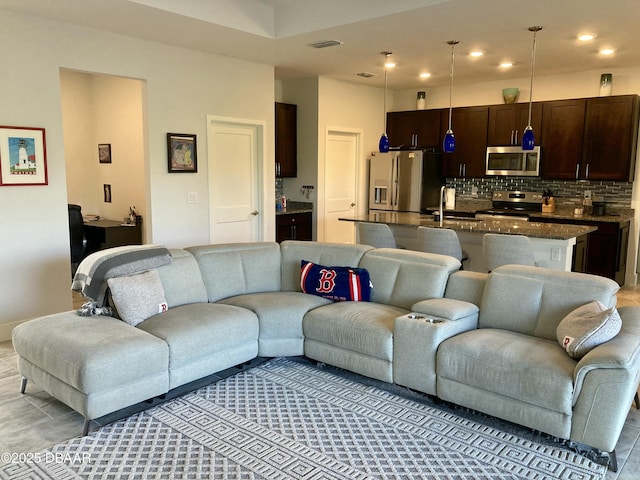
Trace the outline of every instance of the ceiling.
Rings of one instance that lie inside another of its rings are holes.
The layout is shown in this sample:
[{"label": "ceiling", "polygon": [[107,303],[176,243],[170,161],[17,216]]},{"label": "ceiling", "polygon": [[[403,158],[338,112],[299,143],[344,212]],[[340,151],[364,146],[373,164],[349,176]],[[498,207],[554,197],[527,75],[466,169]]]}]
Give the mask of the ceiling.
[{"label": "ceiling", "polygon": [[[393,0],[17,0],[0,0],[2,8],[172,45],[209,52],[276,66],[276,79],[320,76],[379,86],[384,84],[383,51],[390,51],[397,66],[388,73],[389,89],[425,88],[449,83],[450,49],[446,41],[455,39],[460,42],[455,51],[455,83],[459,84],[529,77],[533,34],[527,28],[536,24],[544,27],[537,37],[536,75],[567,73],[596,69],[605,72],[615,68],[640,66],[640,0]],[[311,48],[308,44],[325,40],[339,40],[343,45],[322,49]],[[589,42],[578,42],[576,35],[587,31],[596,33],[598,38]],[[615,54],[607,57],[597,54],[601,47],[615,48]],[[481,58],[470,58],[467,52],[478,48],[486,53]],[[503,60],[511,60],[515,65],[509,70],[498,67]],[[376,74],[371,79],[356,76],[360,71]],[[431,77],[425,80],[418,77],[421,72],[431,72]]]}]

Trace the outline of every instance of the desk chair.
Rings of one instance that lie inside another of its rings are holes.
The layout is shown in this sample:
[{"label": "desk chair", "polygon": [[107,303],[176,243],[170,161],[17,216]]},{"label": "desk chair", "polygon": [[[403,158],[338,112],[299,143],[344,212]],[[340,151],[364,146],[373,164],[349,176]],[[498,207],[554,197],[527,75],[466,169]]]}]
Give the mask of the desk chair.
[{"label": "desk chair", "polygon": [[489,273],[500,265],[513,264],[537,266],[533,250],[530,239],[523,235],[493,234],[486,233],[483,237],[483,253]]},{"label": "desk chair", "polygon": [[69,235],[70,239],[70,255],[72,271],[72,278],[80,262],[84,259],[85,253],[85,239],[83,225],[83,218],[80,205],[68,204]]},{"label": "desk chair", "polygon": [[378,248],[398,248],[394,237],[390,227],[386,224],[379,223],[357,222],[358,242],[360,244],[369,245]]},{"label": "desk chair", "polygon": [[423,252],[439,254],[451,256],[462,262],[468,259],[467,253],[462,250],[458,236],[452,229],[427,227],[420,226],[417,230],[418,242],[418,249]]}]

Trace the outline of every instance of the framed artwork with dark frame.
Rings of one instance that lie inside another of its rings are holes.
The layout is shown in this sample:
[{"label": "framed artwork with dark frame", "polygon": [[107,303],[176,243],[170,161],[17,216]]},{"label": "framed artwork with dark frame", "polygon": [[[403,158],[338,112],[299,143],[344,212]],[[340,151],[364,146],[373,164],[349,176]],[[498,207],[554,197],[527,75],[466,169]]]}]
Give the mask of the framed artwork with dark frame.
[{"label": "framed artwork with dark frame", "polygon": [[112,163],[111,150],[111,144],[98,144],[98,148],[99,160],[100,163]]},{"label": "framed artwork with dark frame", "polygon": [[48,181],[45,134],[45,128],[37,128],[13,126],[0,126],[0,186],[24,186],[47,185]]},{"label": "framed artwork with dark frame", "polygon": [[189,134],[167,133],[168,162],[168,173],[197,173],[197,158],[196,135]]}]

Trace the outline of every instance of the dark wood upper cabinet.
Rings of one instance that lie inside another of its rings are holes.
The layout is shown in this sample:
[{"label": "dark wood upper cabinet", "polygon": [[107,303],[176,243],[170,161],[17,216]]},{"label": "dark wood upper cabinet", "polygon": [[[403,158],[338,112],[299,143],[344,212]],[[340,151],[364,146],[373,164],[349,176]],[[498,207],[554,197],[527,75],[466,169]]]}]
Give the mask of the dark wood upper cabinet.
[{"label": "dark wood upper cabinet", "polygon": [[[522,136],[525,128],[528,124],[529,103],[518,103],[516,104],[495,105],[489,106],[488,145],[493,146],[520,145],[522,141]],[[537,144],[541,143],[542,135],[542,118],[543,107],[542,103],[533,103],[531,121]]]},{"label": "dark wood upper cabinet", "polygon": [[543,124],[542,157],[541,163],[542,177],[546,179],[556,179],[622,181],[632,181],[634,172],[638,125],[638,96],[634,95],[618,96],[544,102]]},{"label": "dark wood upper cabinet", "polygon": [[[541,161],[541,175],[543,179],[633,181],[639,122],[639,97],[635,95],[616,96],[537,102],[532,105],[532,125],[535,135],[535,143],[542,146]],[[448,177],[484,177],[486,149],[487,145],[520,145],[524,129],[528,123],[528,103],[453,108],[452,125],[456,140],[456,152],[443,155],[443,173]],[[442,140],[448,125],[449,109],[418,110],[387,113],[387,128],[391,146],[408,148],[433,147],[442,148]]]},{"label": "dark wood upper cabinet", "polygon": [[444,132],[441,128],[440,119],[440,110],[418,110],[414,111],[393,112],[387,113],[387,132],[391,147],[415,148],[430,147],[438,147],[441,143]]},{"label": "dark wood upper cabinet", "polygon": [[583,178],[594,180],[610,180],[633,181],[638,129],[638,95],[624,95],[624,96],[589,98],[586,102],[586,114],[583,144]]},{"label": "dark wood upper cabinet", "polygon": [[586,99],[576,99],[545,102],[543,108],[543,132],[541,146],[541,174],[543,178],[556,179],[577,179],[580,172],[582,157],[586,103]]},{"label": "dark wood upper cabinet", "polygon": [[275,155],[276,177],[297,177],[297,106],[293,104],[280,103],[278,101],[275,105]]},{"label": "dark wood upper cabinet", "polygon": [[[443,172],[446,177],[483,177],[485,173],[485,161],[486,153],[489,107],[485,106],[465,107],[454,108],[452,112],[452,128],[456,141],[456,152],[443,154]],[[444,108],[441,112],[441,123],[444,127],[448,127],[449,110]]]}]

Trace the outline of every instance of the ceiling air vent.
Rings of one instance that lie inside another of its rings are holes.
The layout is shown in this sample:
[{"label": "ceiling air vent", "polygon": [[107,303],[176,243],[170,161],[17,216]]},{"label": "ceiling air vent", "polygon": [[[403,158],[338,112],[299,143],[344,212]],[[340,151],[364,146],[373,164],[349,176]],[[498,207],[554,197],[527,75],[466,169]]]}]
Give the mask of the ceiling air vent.
[{"label": "ceiling air vent", "polygon": [[325,48],[342,45],[344,43],[343,42],[335,40],[324,40],[326,41],[321,41],[309,44],[310,47],[321,49],[321,48]]},{"label": "ceiling air vent", "polygon": [[356,74],[357,76],[365,78],[370,78],[376,76],[376,74],[368,72],[361,72]]}]

